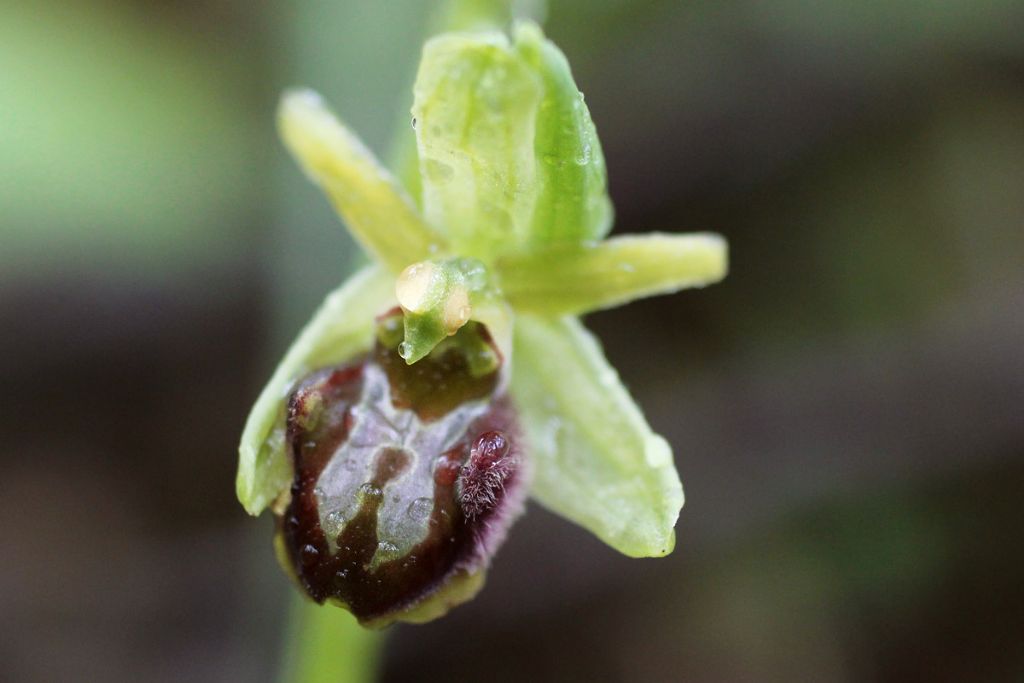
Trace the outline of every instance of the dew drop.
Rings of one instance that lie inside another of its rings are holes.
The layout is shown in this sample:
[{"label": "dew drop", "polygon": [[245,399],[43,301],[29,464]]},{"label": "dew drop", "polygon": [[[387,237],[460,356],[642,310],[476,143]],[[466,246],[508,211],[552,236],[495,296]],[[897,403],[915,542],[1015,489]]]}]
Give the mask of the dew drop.
[{"label": "dew drop", "polygon": [[329,513],[326,517],[326,522],[332,529],[339,530],[345,525],[346,521],[344,514],[340,510],[336,510]]},{"label": "dew drop", "polygon": [[466,287],[472,290],[476,290],[485,286],[487,282],[487,271],[484,265],[474,259],[464,259],[463,275],[465,279]]},{"label": "dew drop", "polygon": [[398,352],[400,356],[404,359],[408,359],[412,354],[412,346],[407,342],[404,341],[399,344],[398,348]]},{"label": "dew drop", "polygon": [[317,562],[319,558],[319,552],[315,546],[311,544],[305,544],[301,550],[301,559],[302,565],[307,567]]},{"label": "dew drop", "polygon": [[435,182],[445,183],[451,180],[455,174],[454,168],[449,164],[433,159],[428,159],[426,163],[426,174]]},{"label": "dew drop", "polygon": [[422,521],[427,519],[430,515],[433,508],[433,501],[427,497],[420,497],[412,501],[408,506],[407,513],[409,517],[416,521]]},{"label": "dew drop", "polygon": [[417,119],[418,118],[414,117],[411,120],[411,126],[414,131],[417,127]]},{"label": "dew drop", "polygon": [[359,490],[362,495],[367,498],[380,498],[382,495],[382,490],[371,482],[366,482],[360,485]]},{"label": "dew drop", "polygon": [[618,376],[616,372],[610,369],[606,369],[598,373],[598,382],[603,386],[610,388],[615,386],[618,382]]},{"label": "dew drop", "polygon": [[588,143],[584,143],[575,159],[576,164],[581,166],[586,165],[590,162],[591,156],[591,145]]}]

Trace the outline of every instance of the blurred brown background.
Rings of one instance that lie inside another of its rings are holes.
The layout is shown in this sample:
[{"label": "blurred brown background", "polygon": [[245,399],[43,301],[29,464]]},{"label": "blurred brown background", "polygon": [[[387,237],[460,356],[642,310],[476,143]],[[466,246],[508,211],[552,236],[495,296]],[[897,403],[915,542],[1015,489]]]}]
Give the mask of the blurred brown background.
[{"label": "blurred brown background", "polygon": [[[546,28],[570,58],[604,143],[620,231],[714,230],[730,239],[733,271],[724,284],[594,315],[588,319],[656,429],[673,442],[687,494],[675,553],[666,560],[630,561],[535,505],[513,531],[480,598],[433,625],[391,629],[381,665],[382,680],[527,681],[1004,681],[1024,679],[1024,505],[1024,4],[1017,0],[776,0],[550,0]],[[380,154],[408,110],[412,73],[432,3],[404,1],[4,0],[0,4],[0,425],[3,437],[0,515],[6,522],[0,549],[0,679],[7,681],[272,681],[290,587],[272,559],[269,519],[247,519],[233,496],[235,447],[249,404],[292,335],[356,256],[322,197],[287,160],[272,127],[278,91],[298,82],[318,88]]]}]

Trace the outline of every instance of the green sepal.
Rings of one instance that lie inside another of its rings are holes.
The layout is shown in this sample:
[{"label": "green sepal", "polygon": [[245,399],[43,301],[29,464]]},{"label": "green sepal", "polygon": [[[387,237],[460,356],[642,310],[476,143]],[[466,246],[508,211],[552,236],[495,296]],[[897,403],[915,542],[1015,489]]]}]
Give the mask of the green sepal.
[{"label": "green sepal", "polygon": [[707,286],[724,278],[728,269],[728,248],[724,239],[712,233],[671,234],[648,233],[613,238],[602,242],[579,245],[566,245],[502,256],[495,264],[503,293],[517,310],[548,315],[578,314],[619,305],[641,297],[675,292],[685,288]]},{"label": "green sepal", "polygon": [[523,314],[516,317],[515,339],[516,355],[511,388],[530,447],[529,453],[535,471],[532,494],[543,505],[589,530],[610,546],[631,557],[664,556],[674,548],[674,526],[683,503],[683,492],[668,443],[653,431],[605,358],[596,340],[575,317],[547,318]]},{"label": "green sepal", "polygon": [[602,238],[610,228],[612,213],[607,193],[603,154],[588,112],[562,53],[531,23],[518,24],[512,44],[503,33],[445,34],[426,43],[415,86],[413,107],[422,190],[422,202],[427,219],[451,240],[455,253],[471,254],[487,261],[501,253],[561,243],[575,243]]},{"label": "green sepal", "polygon": [[[431,36],[449,32],[497,31],[509,25],[514,16],[538,19],[543,13],[544,0],[535,0],[531,2],[520,2],[516,0],[447,0],[440,4],[428,22],[427,35]],[[391,167],[410,196],[420,205],[422,188],[420,175],[415,132],[409,125],[409,115],[404,112],[393,135],[391,152],[388,157]]]},{"label": "green sepal", "polygon": [[525,22],[517,25],[514,34],[516,50],[541,78],[544,85],[544,94],[540,104],[535,126],[534,151],[538,164],[538,189],[529,236],[529,244],[539,246],[568,242],[575,243],[603,238],[611,228],[613,211],[607,192],[607,177],[602,149],[582,93],[578,90],[565,55],[552,43],[545,39],[538,25]]},{"label": "green sepal", "polygon": [[504,33],[487,32],[471,34],[444,34],[426,43],[415,84],[413,110],[422,183],[422,203],[427,220],[445,231],[456,253],[471,254],[483,258],[500,250],[504,245],[521,243],[532,219],[533,200],[537,191],[536,166],[532,146],[535,113],[542,95],[542,81],[511,48]]},{"label": "green sepal", "polygon": [[292,345],[259,396],[248,417],[239,446],[239,463],[236,481],[236,494],[246,511],[256,516],[288,488],[292,477],[291,465],[285,451],[285,417],[287,399],[296,381],[315,369],[343,363],[370,349],[375,331],[375,317],[395,305],[394,277],[380,266],[374,265],[360,270],[327,297],[317,312]]}]

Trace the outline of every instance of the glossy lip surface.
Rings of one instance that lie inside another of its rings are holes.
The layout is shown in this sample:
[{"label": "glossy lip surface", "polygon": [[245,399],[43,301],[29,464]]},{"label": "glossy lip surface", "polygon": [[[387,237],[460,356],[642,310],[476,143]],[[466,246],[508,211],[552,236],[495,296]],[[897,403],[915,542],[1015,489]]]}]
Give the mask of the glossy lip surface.
[{"label": "glossy lip surface", "polygon": [[[392,350],[379,343],[376,349],[360,363],[312,374],[293,393],[289,404],[288,441],[295,468],[292,499],[279,524],[287,555],[298,582],[316,602],[340,601],[362,621],[378,621],[414,606],[460,574],[469,575],[483,569],[522,506],[523,490],[514,414],[507,396],[495,396],[499,370],[473,378],[457,346],[410,367]],[[439,392],[415,392],[421,381],[435,382]],[[466,330],[466,334],[487,334],[482,330]]]}]

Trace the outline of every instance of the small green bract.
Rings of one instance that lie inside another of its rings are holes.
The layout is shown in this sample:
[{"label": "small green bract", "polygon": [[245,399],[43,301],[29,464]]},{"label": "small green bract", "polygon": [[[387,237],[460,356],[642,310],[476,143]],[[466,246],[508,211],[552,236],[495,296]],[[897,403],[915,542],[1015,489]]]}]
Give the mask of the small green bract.
[{"label": "small green bract", "polygon": [[[501,370],[495,395],[510,395],[532,475],[528,492],[539,503],[588,529],[618,551],[633,557],[662,556],[674,549],[674,527],[684,498],[668,442],[653,432],[578,315],[638,298],[716,282],[727,273],[727,249],[724,240],[713,234],[652,234],[605,239],[613,221],[603,155],[589,112],[562,53],[532,23],[520,23],[510,36],[497,32],[440,35],[426,43],[414,88],[413,118],[420,167],[415,200],[310,90],[286,93],[279,110],[281,137],[310,179],[321,187],[373,262],[333,291],[293,344],[251,410],[241,441],[236,494],[253,516],[270,506],[281,515],[295,494],[295,461],[289,445],[289,404],[299,384],[314,373],[365,359],[382,337],[380,318],[390,310],[401,316],[394,353],[411,366],[450,350],[448,339],[467,339],[488,353],[466,352],[463,372],[473,377]],[[472,320],[487,332],[455,336]],[[464,599],[433,585],[452,604]],[[414,596],[401,608],[411,610],[420,600]],[[419,610],[430,618],[445,609]]]}]

